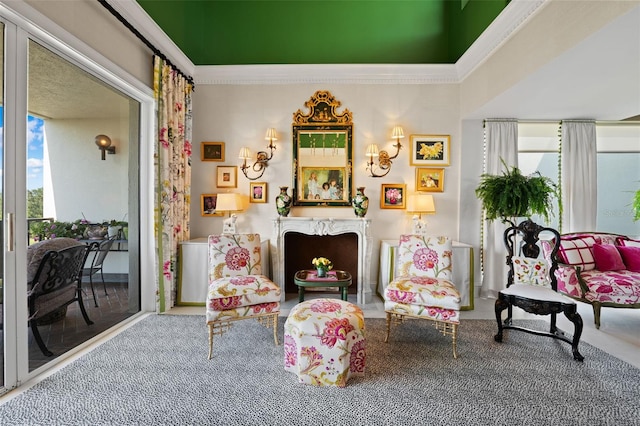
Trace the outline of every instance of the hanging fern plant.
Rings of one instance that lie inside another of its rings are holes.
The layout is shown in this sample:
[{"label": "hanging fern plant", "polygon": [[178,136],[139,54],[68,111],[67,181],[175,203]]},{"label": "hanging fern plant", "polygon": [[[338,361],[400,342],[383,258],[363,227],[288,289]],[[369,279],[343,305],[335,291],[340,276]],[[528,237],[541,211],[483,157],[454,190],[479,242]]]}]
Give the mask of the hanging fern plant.
[{"label": "hanging fern plant", "polygon": [[554,198],[557,198],[557,188],[551,179],[543,176],[538,172],[527,176],[523,175],[517,166],[509,167],[501,160],[505,169],[501,175],[482,174],[479,186],[475,190],[477,197],[482,201],[486,220],[500,219],[515,226],[515,219],[519,217],[529,217],[536,214],[544,217],[545,221],[549,223],[553,208],[552,203]]}]

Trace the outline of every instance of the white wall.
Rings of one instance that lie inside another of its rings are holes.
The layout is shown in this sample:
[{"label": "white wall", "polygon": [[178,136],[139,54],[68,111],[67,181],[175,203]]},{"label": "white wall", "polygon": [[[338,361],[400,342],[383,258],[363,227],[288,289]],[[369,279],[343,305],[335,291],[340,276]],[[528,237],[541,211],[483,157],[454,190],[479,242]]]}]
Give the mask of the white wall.
[{"label": "white wall", "polygon": [[[292,116],[298,109],[308,112],[304,104],[318,90],[329,90],[342,104],[338,112],[348,109],[353,113],[353,181],[354,187],[364,186],[371,203],[366,217],[371,219],[374,251],[371,266],[371,278],[377,280],[379,241],[383,239],[396,239],[402,233],[411,231],[411,216],[404,210],[380,209],[380,192],[382,183],[407,183],[407,193],[415,192],[415,167],[409,165],[408,147],[411,134],[446,134],[451,136],[451,165],[445,168],[444,192],[434,194],[437,213],[427,217],[429,231],[459,240],[459,181],[461,148],[458,85],[291,85],[198,85],[193,97],[193,133],[191,237],[195,238],[221,232],[223,217],[201,217],[199,207],[200,194],[226,192],[216,187],[216,165],[239,165],[238,152],[245,144],[254,152],[267,146],[264,136],[267,127],[275,127],[278,132],[277,149],[264,176],[258,180],[268,182],[268,204],[248,204],[248,209],[239,215],[238,226],[241,232],[259,232],[263,238],[272,238],[272,222],[277,216],[274,199],[281,186],[292,187],[293,148],[292,143]],[[405,147],[394,161],[391,172],[383,178],[368,177],[365,168],[365,149],[368,144],[373,143],[392,151],[391,131],[394,125],[403,125],[405,138],[401,141]],[[355,217],[351,207],[293,207],[290,216],[323,217]],[[202,141],[225,141],[225,163],[200,162],[200,145]],[[248,195],[250,181],[238,170],[238,188],[229,191]]]}]

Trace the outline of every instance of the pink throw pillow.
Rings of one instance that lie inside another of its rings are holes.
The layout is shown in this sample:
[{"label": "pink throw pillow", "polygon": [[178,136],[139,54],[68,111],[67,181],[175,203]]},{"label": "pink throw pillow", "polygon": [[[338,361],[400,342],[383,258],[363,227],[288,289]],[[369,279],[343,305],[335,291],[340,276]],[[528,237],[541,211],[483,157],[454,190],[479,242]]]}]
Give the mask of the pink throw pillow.
[{"label": "pink throw pillow", "polygon": [[634,272],[640,272],[640,247],[619,246],[618,249],[621,255],[627,270]]},{"label": "pink throw pillow", "polygon": [[611,271],[625,269],[625,265],[620,254],[615,246],[611,244],[593,244],[593,253],[596,264],[596,268],[601,271]]}]

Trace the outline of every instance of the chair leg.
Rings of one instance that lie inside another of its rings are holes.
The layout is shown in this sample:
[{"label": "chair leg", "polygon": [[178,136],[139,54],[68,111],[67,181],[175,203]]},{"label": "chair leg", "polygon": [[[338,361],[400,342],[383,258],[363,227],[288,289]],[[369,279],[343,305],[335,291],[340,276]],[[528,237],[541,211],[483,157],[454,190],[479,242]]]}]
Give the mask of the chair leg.
[{"label": "chair leg", "polygon": [[386,315],[386,333],[385,337],[384,342],[387,343],[389,338],[390,333],[391,321],[391,314],[387,312]]},{"label": "chair leg", "polygon": [[96,307],[98,307],[99,306],[97,300],[96,294],[95,293],[94,286],[92,278],[93,274],[91,274],[89,275],[91,290],[93,295],[95,306]]},{"label": "chair leg", "polygon": [[213,324],[208,324],[208,332],[209,352],[208,357],[209,361],[212,357],[213,345]]},{"label": "chair leg", "polygon": [[35,340],[43,354],[48,357],[53,356],[53,352],[49,351],[43,341],[36,324],[36,320],[32,320],[30,321],[29,321]]},{"label": "chair leg", "polygon": [[274,342],[277,347],[279,345],[277,331],[278,318],[278,314],[277,313],[272,316],[273,326],[273,330]]},{"label": "chair leg", "polygon": [[591,304],[593,309],[594,315],[594,320],[596,329],[599,329],[600,327],[601,303],[595,302]]},{"label": "chair leg", "polygon": [[[503,328],[502,311],[511,306],[506,302],[498,297],[495,302],[495,315],[497,323],[498,329],[498,333],[494,336],[494,340],[498,342],[502,342],[503,336]],[[509,315],[508,317],[505,321],[510,321]]]},{"label": "chair leg", "polygon": [[583,322],[581,316],[576,312],[569,312],[565,311],[566,318],[570,320],[574,325],[574,331],[572,343],[572,350],[574,359],[578,361],[583,361],[584,357],[579,353],[578,346],[580,338],[582,333],[583,327]]},{"label": "chair leg", "polygon": [[106,284],[104,279],[102,267],[100,270],[102,282],[103,282],[103,286],[105,295],[108,295],[106,287]]},{"label": "chair leg", "polygon": [[91,325],[95,323],[94,322],[90,320],[84,306],[83,300],[82,293],[81,289],[78,289],[77,295],[77,299],[80,307],[81,313],[87,325]]},{"label": "chair leg", "polygon": [[458,359],[457,346],[457,338],[458,324],[453,324],[452,327],[452,339],[453,355],[454,359]]}]

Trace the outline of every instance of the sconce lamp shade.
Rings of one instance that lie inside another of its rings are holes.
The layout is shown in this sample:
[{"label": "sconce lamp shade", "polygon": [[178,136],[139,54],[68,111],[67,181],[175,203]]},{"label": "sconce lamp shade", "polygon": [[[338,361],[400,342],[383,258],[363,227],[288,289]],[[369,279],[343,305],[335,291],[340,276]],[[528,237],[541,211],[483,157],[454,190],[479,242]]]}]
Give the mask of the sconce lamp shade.
[{"label": "sconce lamp shade", "polygon": [[410,212],[417,213],[434,214],[436,213],[434,201],[433,196],[428,194],[424,195],[413,194],[409,196],[407,210]]},{"label": "sconce lamp shade", "polygon": [[242,200],[240,195],[235,193],[221,193],[217,195],[216,206],[216,211],[223,212],[228,212],[243,211],[243,205]]},{"label": "sconce lamp shade", "polygon": [[274,128],[268,128],[266,132],[265,139],[268,140],[277,140],[277,136],[276,129]]},{"label": "sconce lamp shade", "polygon": [[371,157],[377,157],[379,154],[379,150],[377,144],[369,144],[366,151],[366,156]]},{"label": "sconce lamp shade", "polygon": [[239,159],[247,160],[251,159],[251,153],[248,147],[242,147],[239,154]]},{"label": "sconce lamp shade", "polygon": [[114,154],[116,153],[116,147],[111,145],[111,140],[107,135],[100,134],[95,137],[95,143],[101,151],[101,160],[105,160],[105,153]]},{"label": "sconce lamp shade", "polygon": [[111,144],[111,140],[108,136],[100,134],[95,137],[95,144],[100,148],[107,148],[112,145]]},{"label": "sconce lamp shade", "polygon": [[395,126],[392,131],[392,137],[393,139],[397,139],[404,138],[404,134],[403,129],[401,126]]}]

